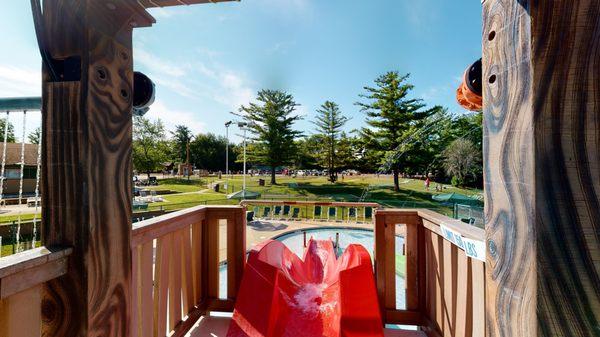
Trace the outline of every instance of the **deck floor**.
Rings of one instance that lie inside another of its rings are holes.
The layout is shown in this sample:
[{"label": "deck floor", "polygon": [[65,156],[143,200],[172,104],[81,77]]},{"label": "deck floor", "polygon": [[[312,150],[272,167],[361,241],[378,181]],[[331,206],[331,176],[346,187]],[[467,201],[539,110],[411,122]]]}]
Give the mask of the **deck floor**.
[{"label": "deck floor", "polygon": [[[226,337],[227,332],[231,318],[229,317],[222,317],[208,316],[206,317],[202,317],[192,328],[185,337]],[[385,329],[385,337],[427,337],[426,333],[419,331],[410,331],[389,329]]]}]

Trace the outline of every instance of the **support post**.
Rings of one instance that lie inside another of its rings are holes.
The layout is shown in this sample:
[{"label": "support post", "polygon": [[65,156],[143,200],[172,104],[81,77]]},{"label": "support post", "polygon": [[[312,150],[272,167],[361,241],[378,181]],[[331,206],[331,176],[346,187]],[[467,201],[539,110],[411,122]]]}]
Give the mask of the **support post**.
[{"label": "support post", "polygon": [[588,337],[600,335],[600,31],[600,3],[596,0],[484,0],[483,8],[484,153],[487,261],[486,324],[487,336],[519,337],[524,336]]},{"label": "support post", "polygon": [[43,25],[42,34],[56,77],[52,77],[47,62],[43,68],[43,154],[42,187],[43,219],[42,240],[46,246],[73,246],[67,274],[47,284],[43,296],[42,310],[45,336],[130,336],[130,292],[131,258],[130,249],[132,202],[131,165],[133,74],[132,29],[137,26],[149,26],[153,20],[136,1],[54,0],[43,2]]}]

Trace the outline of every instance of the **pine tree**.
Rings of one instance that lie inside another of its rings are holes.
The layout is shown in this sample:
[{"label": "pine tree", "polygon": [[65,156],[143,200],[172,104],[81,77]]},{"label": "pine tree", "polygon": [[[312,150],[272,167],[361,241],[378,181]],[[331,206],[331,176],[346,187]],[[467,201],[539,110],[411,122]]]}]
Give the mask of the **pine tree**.
[{"label": "pine tree", "polygon": [[192,131],[188,127],[184,125],[175,125],[175,131],[172,131],[171,133],[173,137],[174,151],[177,159],[182,163],[186,162],[187,156],[187,146],[191,141],[193,137]]},{"label": "pine tree", "polygon": [[433,114],[443,109],[438,106],[428,109],[422,99],[409,98],[409,93],[415,87],[407,81],[410,75],[408,74],[401,76],[397,71],[392,71],[378,77],[375,81],[375,87],[364,87],[366,93],[359,96],[366,101],[356,103],[367,116],[366,122],[368,127],[362,128],[361,134],[367,147],[367,151],[376,151],[381,159],[381,163],[385,169],[391,169],[394,177],[394,190],[399,192],[399,175],[401,171],[410,172],[410,156],[418,156],[419,151],[423,149],[423,143],[419,141],[423,132],[427,132],[423,122]]},{"label": "pine tree", "polygon": [[316,120],[312,123],[316,125],[317,136],[321,139],[321,154],[319,157],[321,165],[328,169],[330,183],[337,181],[337,174],[340,168],[340,159],[336,154],[343,126],[347,123],[348,119],[347,117],[343,115],[336,103],[330,101],[326,101],[317,112]]},{"label": "pine tree", "polygon": [[247,106],[242,106],[239,111],[244,113],[243,117],[248,124],[248,129],[251,134],[250,139],[253,145],[248,147],[248,161],[269,166],[271,170],[271,184],[276,184],[276,170],[279,166],[291,163],[296,156],[296,148],[295,139],[301,135],[301,132],[294,130],[293,126],[295,122],[302,118],[294,113],[298,105],[294,100],[293,96],[285,92],[274,90],[262,90],[258,92],[256,100],[259,103],[251,103]]}]

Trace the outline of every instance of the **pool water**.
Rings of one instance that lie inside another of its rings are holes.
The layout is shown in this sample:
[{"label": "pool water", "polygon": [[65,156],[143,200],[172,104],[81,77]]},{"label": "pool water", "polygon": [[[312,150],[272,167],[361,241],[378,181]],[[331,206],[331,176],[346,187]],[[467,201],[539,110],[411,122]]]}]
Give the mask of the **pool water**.
[{"label": "pool water", "polygon": [[[293,252],[300,257],[303,257],[304,247],[304,232],[307,233],[306,238],[307,242],[311,237],[317,240],[324,240],[331,239],[335,244],[336,234],[339,234],[339,241],[340,251],[342,252],[351,244],[359,244],[366,248],[373,259],[374,243],[374,236],[373,231],[360,229],[348,228],[318,228],[316,229],[309,229],[288,233],[275,238],[283,243]],[[405,309],[405,281],[397,270],[396,277],[396,309]],[[400,259],[406,258],[403,256],[404,237],[396,236],[395,248],[397,261],[396,265],[404,266]],[[220,272],[220,297],[226,298],[227,286],[227,273],[226,266],[222,266]],[[403,276],[405,271],[400,272]]]}]

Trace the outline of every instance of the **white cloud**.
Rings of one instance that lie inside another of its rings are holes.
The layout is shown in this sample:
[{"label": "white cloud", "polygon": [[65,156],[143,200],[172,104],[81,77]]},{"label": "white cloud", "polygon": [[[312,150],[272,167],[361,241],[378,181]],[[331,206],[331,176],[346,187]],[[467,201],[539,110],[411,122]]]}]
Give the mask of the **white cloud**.
[{"label": "white cloud", "polygon": [[174,62],[167,61],[156,56],[144,50],[144,49],[139,48],[135,50],[134,56],[136,61],[148,68],[153,72],[158,72],[167,75],[175,77],[180,77],[184,76],[187,72],[189,66],[186,64],[181,65]]},{"label": "white cloud", "polygon": [[38,96],[41,96],[41,70],[37,69],[0,65],[0,97]]},{"label": "white cloud", "polygon": [[202,120],[206,118],[199,111],[195,112],[183,110],[173,109],[166,105],[163,101],[157,100],[150,108],[149,112],[144,116],[150,119],[161,119],[168,131],[174,130],[176,125],[185,125],[191,129],[195,134],[200,133],[205,131],[206,125]]}]

